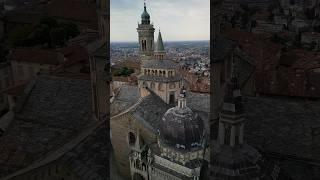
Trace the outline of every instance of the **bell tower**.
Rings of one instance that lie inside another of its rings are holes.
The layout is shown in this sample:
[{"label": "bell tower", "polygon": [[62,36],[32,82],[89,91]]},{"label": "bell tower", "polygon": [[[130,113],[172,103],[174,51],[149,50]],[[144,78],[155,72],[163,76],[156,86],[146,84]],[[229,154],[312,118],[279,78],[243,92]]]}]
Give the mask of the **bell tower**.
[{"label": "bell tower", "polygon": [[146,4],[144,1],[144,10],[141,16],[141,23],[138,23],[138,27],[137,29],[138,33],[139,47],[139,53],[142,61],[146,60],[150,60],[153,56],[154,48],[154,34],[155,30],[152,23],[151,25],[150,22],[150,16],[148,12],[147,11]]},{"label": "bell tower", "polygon": [[225,95],[222,110],[220,114],[219,129],[219,139],[220,145],[225,145],[233,147],[243,144],[244,132],[244,124],[245,116],[242,103],[240,89],[237,77],[235,71],[235,64],[233,67],[232,77],[226,87]]}]

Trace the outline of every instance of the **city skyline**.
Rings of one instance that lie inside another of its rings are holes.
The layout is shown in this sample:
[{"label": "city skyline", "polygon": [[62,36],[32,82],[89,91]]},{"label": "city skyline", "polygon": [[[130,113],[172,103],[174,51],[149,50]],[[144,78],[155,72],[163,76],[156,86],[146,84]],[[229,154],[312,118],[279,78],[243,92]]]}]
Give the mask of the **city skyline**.
[{"label": "city skyline", "polygon": [[[210,38],[210,0],[184,0],[186,1],[178,0],[173,2],[168,0],[154,1],[146,1],[147,10],[151,17],[151,21],[154,25],[155,31],[155,37],[156,37],[160,28],[164,41],[208,41]],[[141,19],[140,15],[143,13],[143,0],[136,1],[124,0],[111,0],[111,13],[110,18],[111,22],[110,29],[110,38],[111,42],[137,42],[137,32],[130,27],[136,28]]]}]

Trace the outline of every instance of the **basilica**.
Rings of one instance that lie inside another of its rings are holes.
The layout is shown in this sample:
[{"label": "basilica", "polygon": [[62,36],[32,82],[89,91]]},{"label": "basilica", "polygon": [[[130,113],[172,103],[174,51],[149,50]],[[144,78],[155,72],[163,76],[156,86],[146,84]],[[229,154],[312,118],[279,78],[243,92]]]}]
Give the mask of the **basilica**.
[{"label": "basilica", "polygon": [[138,77],[138,86],[122,85],[111,104],[111,118],[110,123],[112,147],[118,171],[125,177],[130,179],[161,180],[167,179],[174,180],[195,180],[204,179],[205,171],[210,155],[208,146],[209,132],[208,118],[209,114],[209,95],[194,93],[189,91],[187,82],[180,76],[177,64],[166,56],[165,48],[160,30],[156,42],[154,42],[154,35],[155,29],[150,21],[150,16],[147,11],[146,4],[144,4],[144,10],[141,16],[141,23],[138,24],[139,53],[141,62],[140,73]]}]

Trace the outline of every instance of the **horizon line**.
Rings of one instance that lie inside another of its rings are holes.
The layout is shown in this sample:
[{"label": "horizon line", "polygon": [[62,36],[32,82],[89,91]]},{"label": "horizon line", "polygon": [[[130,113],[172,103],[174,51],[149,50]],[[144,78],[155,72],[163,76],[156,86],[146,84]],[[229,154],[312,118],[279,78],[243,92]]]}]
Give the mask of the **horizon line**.
[{"label": "horizon line", "polygon": [[[164,43],[169,42],[187,42],[202,41],[211,41],[209,40],[167,40],[169,41],[164,41]],[[140,43],[137,41],[110,41],[110,43]]]}]

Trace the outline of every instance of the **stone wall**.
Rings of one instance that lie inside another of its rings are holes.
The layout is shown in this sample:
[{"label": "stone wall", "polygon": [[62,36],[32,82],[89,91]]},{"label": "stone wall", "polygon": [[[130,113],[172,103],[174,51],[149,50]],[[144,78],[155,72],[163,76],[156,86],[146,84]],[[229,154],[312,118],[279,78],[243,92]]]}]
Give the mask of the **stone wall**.
[{"label": "stone wall", "polygon": [[110,122],[111,132],[111,141],[114,151],[115,158],[117,167],[120,174],[127,178],[130,178],[130,173],[129,152],[130,154],[129,138],[128,136],[130,131],[136,135],[138,129],[140,135],[145,143],[149,144],[154,143],[156,143],[156,134],[151,130],[147,128],[133,117],[130,112],[127,112],[127,113],[111,118]]}]

